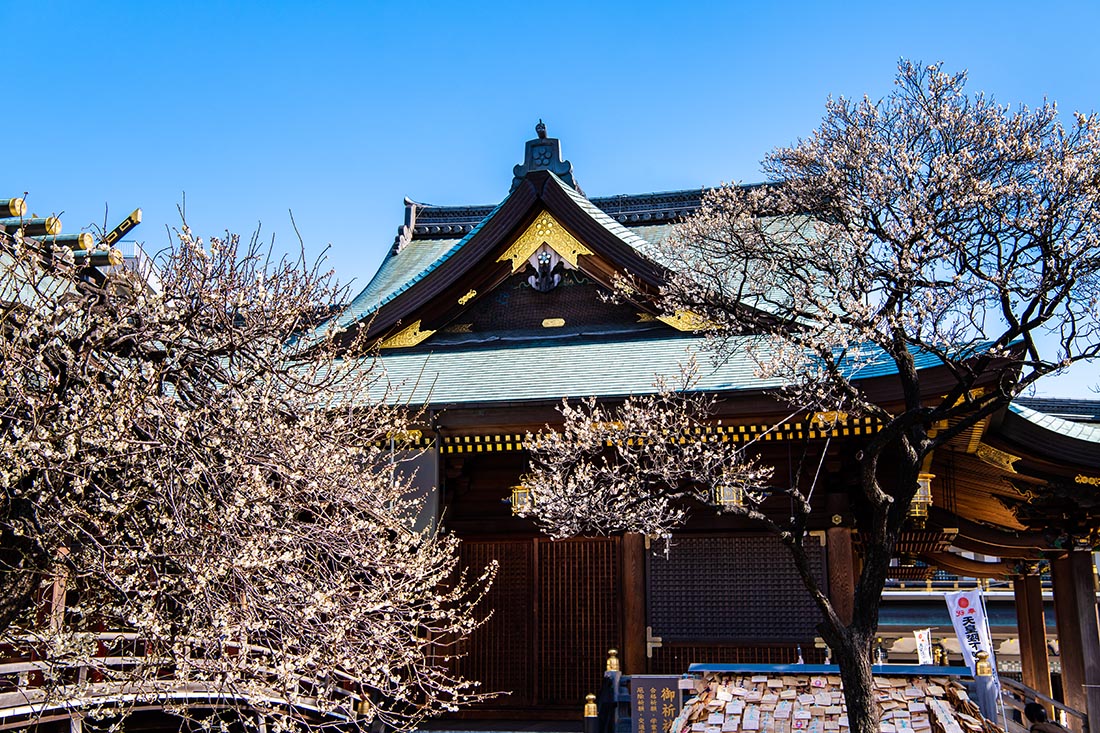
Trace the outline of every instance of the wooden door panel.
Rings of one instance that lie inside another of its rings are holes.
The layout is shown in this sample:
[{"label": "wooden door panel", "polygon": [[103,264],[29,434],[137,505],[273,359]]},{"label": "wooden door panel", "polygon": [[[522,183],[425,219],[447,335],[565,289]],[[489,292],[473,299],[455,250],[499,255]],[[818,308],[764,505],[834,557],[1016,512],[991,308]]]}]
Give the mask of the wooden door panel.
[{"label": "wooden door panel", "polygon": [[477,573],[495,559],[501,566],[486,599],[483,611],[494,615],[463,644],[463,654],[456,662],[456,671],[467,678],[481,681],[483,691],[507,692],[479,707],[498,710],[535,706],[573,710],[583,703],[585,694],[599,688],[607,649],[619,646],[620,632],[619,576],[620,570],[619,541],[616,537],[562,541],[536,540],[510,541],[464,540],[461,546],[462,563]]},{"label": "wooden door panel", "polygon": [[534,630],[532,597],[530,582],[534,545],[530,540],[501,542],[465,541],[461,544],[461,562],[474,573],[480,573],[493,559],[499,563],[498,573],[480,611],[485,614],[492,610],[492,617],[471,635],[464,645],[465,654],[458,660],[457,671],[466,678],[481,681],[481,690],[488,692],[508,692],[488,702],[486,706],[495,708],[522,706],[531,704],[533,679],[530,661],[530,646]]},{"label": "wooden door panel", "polygon": [[619,646],[619,543],[617,539],[603,538],[556,542],[537,540],[537,563],[538,629],[536,654],[539,664],[538,704],[574,706],[583,703],[585,694],[597,691],[608,649]]}]

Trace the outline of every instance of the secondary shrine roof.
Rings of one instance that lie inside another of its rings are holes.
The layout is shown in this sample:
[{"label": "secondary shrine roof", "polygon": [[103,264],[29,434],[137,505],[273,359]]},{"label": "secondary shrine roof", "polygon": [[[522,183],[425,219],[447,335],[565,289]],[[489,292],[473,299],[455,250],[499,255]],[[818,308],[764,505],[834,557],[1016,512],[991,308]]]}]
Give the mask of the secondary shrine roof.
[{"label": "secondary shrine roof", "polygon": [[1091,400],[1060,398],[1032,397],[1034,398],[1020,398],[1015,403],[1034,411],[1072,422],[1100,423],[1100,400]]}]

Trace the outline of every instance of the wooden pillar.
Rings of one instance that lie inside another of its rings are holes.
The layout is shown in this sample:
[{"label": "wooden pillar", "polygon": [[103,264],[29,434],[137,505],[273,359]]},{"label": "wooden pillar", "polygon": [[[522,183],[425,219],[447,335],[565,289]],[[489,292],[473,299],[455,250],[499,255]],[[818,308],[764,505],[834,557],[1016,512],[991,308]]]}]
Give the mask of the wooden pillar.
[{"label": "wooden pillar", "polygon": [[828,593],[830,601],[839,618],[846,624],[851,623],[854,603],[855,582],[855,562],[851,532],[847,527],[831,527],[826,532],[826,549],[829,587]]},{"label": "wooden pillar", "polygon": [[[1037,573],[1013,577],[1013,583],[1019,640],[1023,684],[1050,698],[1052,694],[1051,679],[1049,669],[1046,628],[1043,606],[1041,580]],[[1054,712],[1048,709],[1048,715]]]},{"label": "wooden pillar", "polygon": [[[1100,720],[1100,625],[1097,620],[1096,587],[1091,553],[1071,549],[1066,557],[1052,561],[1055,607],[1065,703],[1071,707],[1087,713],[1092,721]],[[1079,722],[1070,716],[1071,729],[1081,731]]]},{"label": "wooden pillar", "polygon": [[623,673],[628,675],[643,674],[647,673],[646,642],[646,614],[645,539],[640,533],[625,533],[622,540],[622,590],[623,636],[621,662]]},{"label": "wooden pillar", "polygon": [[1069,560],[1076,591],[1075,598],[1081,632],[1080,645],[1082,650],[1085,693],[1087,705],[1086,711],[1092,724],[1092,730],[1097,730],[1097,721],[1100,721],[1100,619],[1097,606],[1097,588],[1093,557],[1090,551],[1078,549],[1070,553]]}]

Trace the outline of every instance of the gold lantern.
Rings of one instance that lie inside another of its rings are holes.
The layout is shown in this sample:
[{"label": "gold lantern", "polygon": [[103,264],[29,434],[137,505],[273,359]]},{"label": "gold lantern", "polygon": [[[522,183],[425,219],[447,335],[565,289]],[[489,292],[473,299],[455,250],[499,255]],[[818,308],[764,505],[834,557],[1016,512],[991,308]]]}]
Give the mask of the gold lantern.
[{"label": "gold lantern", "polygon": [[745,505],[745,490],[743,486],[739,484],[720,483],[714,487],[715,501],[719,506],[726,507],[741,507]]},{"label": "gold lantern", "polygon": [[512,487],[511,496],[511,502],[512,514],[516,515],[530,506],[532,502],[532,496],[529,487],[520,484]]},{"label": "gold lantern", "polygon": [[928,473],[919,473],[917,490],[911,501],[908,514],[916,526],[923,527],[928,517],[929,507],[933,504],[932,499],[931,482],[935,475]]}]

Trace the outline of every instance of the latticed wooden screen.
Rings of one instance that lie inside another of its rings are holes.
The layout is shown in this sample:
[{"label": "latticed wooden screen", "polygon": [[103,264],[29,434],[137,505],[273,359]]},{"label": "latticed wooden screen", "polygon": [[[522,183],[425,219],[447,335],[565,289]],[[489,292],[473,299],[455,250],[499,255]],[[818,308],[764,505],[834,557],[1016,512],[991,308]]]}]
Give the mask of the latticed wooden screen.
[{"label": "latticed wooden screen", "polygon": [[464,656],[458,661],[457,671],[466,678],[481,681],[481,690],[488,692],[512,692],[516,694],[498,697],[490,703],[494,707],[522,706],[529,703],[527,696],[533,680],[533,672],[529,657],[530,642],[533,631],[533,609],[530,585],[534,545],[529,541],[506,542],[462,542],[460,551],[462,563],[474,573],[480,573],[493,559],[499,563],[499,570],[480,612],[494,611],[492,617],[463,644]]},{"label": "latticed wooden screen", "polygon": [[501,567],[486,600],[485,610],[493,609],[493,617],[463,644],[465,654],[457,663],[457,670],[466,677],[482,681],[482,690],[512,693],[485,704],[491,708],[509,708],[535,705],[575,707],[600,684],[607,649],[619,646],[619,540],[603,538],[556,542],[542,539],[522,541],[464,541],[461,546],[462,562],[476,572],[495,559]]},{"label": "latticed wooden screen", "polygon": [[536,650],[541,677],[538,687],[538,703],[552,705],[574,705],[594,689],[594,681],[598,684],[608,649],[619,645],[619,610],[616,603],[619,585],[618,539],[594,540],[567,542],[536,541],[538,566],[537,584],[539,627]]},{"label": "latticed wooden screen", "polygon": [[[662,555],[650,556],[648,562],[648,615],[653,634],[667,641],[702,642],[805,642],[813,639],[820,614],[798,575],[792,560],[778,538],[770,536],[674,537],[667,559]],[[816,538],[807,538],[806,547],[814,573],[825,588],[825,551]]]}]

